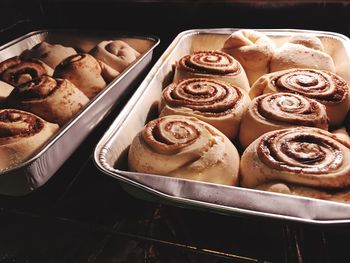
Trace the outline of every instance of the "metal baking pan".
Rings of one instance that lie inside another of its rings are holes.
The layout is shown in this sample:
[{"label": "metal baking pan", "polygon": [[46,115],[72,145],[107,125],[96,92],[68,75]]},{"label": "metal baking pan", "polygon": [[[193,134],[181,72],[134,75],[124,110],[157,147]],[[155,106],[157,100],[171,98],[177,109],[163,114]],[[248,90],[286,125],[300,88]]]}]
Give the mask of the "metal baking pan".
[{"label": "metal baking pan", "polygon": [[[265,218],[319,225],[337,225],[350,223],[350,205],[310,198],[293,196],[238,187],[226,186],[162,176],[136,173],[127,171],[127,152],[132,140],[136,135],[150,119],[157,117],[157,105],[160,99],[162,89],[172,81],[174,70],[174,63],[186,54],[201,50],[215,50],[221,48],[225,40],[230,34],[239,29],[200,29],[186,31],[179,34],[157,62],[123,110],[96,146],[94,154],[94,160],[98,168],[104,173],[120,181],[125,189],[131,194],[138,197],[184,207],[200,209],[231,215],[259,216]],[[312,34],[318,36],[325,46],[326,52],[332,56],[336,65],[338,74],[348,81],[350,80],[350,53],[350,40],[346,37],[337,33],[314,31],[282,29],[257,30],[269,35],[278,47],[286,38],[296,33]]]},{"label": "metal baking pan", "polygon": [[117,103],[121,96],[128,88],[135,78],[150,64],[154,48],[159,44],[159,38],[152,36],[146,36],[130,34],[122,34],[110,32],[83,32],[72,30],[60,30],[56,31],[44,30],[29,33],[0,47],[0,61],[4,60],[19,54],[26,49],[30,49],[35,45],[43,41],[51,43],[56,43],[76,48],[81,51],[87,52],[98,43],[104,40],[120,39],[128,43],[142,54],[141,56],[128,67],[110,83],[77,114],[67,123],[31,158],[23,163],[9,169],[0,172],[0,193],[7,195],[18,196],[27,194],[46,183],[49,179],[67,159],[79,145],[112,109],[113,105]]}]

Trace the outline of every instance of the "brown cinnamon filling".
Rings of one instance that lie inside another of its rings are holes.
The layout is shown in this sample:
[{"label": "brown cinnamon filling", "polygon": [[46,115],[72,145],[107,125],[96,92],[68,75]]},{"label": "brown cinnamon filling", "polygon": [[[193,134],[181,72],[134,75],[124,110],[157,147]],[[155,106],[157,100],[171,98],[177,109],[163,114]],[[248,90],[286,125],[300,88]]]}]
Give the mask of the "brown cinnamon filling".
[{"label": "brown cinnamon filling", "polygon": [[44,123],[38,118],[34,115],[24,112],[16,110],[2,110],[0,113],[0,138],[9,137],[23,137],[30,136],[39,132],[43,129]]},{"label": "brown cinnamon filling", "polygon": [[63,79],[54,79],[49,76],[45,75],[40,78],[38,78],[28,82],[21,85],[17,88],[15,90],[16,94],[21,98],[25,100],[38,99],[42,99],[47,97],[54,93],[57,89],[61,87],[64,81]]},{"label": "brown cinnamon filling", "polygon": [[297,93],[317,100],[324,104],[333,103],[331,104],[339,103],[345,99],[348,94],[348,87],[345,80],[342,79],[338,76],[332,73],[323,71],[309,70],[298,69],[298,70],[291,71],[282,75],[277,76],[271,80],[271,84],[276,87],[280,91]]},{"label": "brown cinnamon filling", "polygon": [[282,130],[269,135],[267,135],[262,138],[258,146],[257,152],[260,160],[268,166],[281,171],[290,171],[296,173],[304,173],[315,174],[326,173],[339,167],[343,161],[343,154],[341,150],[331,137],[327,138],[316,133],[311,133],[294,130]]},{"label": "brown cinnamon filling", "polygon": [[227,54],[222,52],[214,51],[202,51],[200,52],[196,52],[192,54],[184,56],[179,62],[183,67],[190,71],[198,73],[207,74],[230,75],[235,75],[239,73],[240,69],[237,62],[234,58]]},{"label": "brown cinnamon filling", "polygon": [[307,126],[315,126],[315,124],[320,122],[327,123],[327,116],[325,115],[325,111],[320,111],[322,106],[315,101],[299,95],[290,93],[275,93],[273,94],[268,94],[257,98],[254,103],[253,110],[256,111],[256,114],[261,116],[261,117],[271,121],[275,121],[281,123],[288,123],[296,125]]},{"label": "brown cinnamon filling", "polygon": [[223,116],[231,112],[241,102],[243,95],[240,90],[228,84],[210,79],[189,79],[181,80],[170,85],[163,91],[163,97],[168,105],[174,107],[186,107],[198,112],[200,114],[204,116]]},{"label": "brown cinnamon filling", "polygon": [[39,63],[38,63],[34,60],[32,61],[25,61],[18,63],[20,64],[13,65],[4,71],[1,76],[3,80],[15,86],[17,86],[37,78],[42,75],[47,74],[47,72],[45,68]]},{"label": "brown cinnamon filling", "polygon": [[190,122],[186,120],[182,121],[178,120],[169,120],[169,118],[162,118],[151,121],[145,127],[142,132],[142,137],[145,142],[153,149],[160,152],[165,153],[171,153],[189,145],[193,143],[200,135],[200,131]]},{"label": "brown cinnamon filling", "polygon": [[0,74],[1,74],[6,70],[9,68],[10,68],[21,63],[21,59],[17,56],[10,58],[0,63]]},{"label": "brown cinnamon filling", "polygon": [[86,58],[87,56],[88,55],[83,53],[79,53],[70,56],[66,58],[59,64],[57,66],[55,70],[55,73],[57,73],[57,71],[61,70],[70,66],[75,63],[80,62]]}]

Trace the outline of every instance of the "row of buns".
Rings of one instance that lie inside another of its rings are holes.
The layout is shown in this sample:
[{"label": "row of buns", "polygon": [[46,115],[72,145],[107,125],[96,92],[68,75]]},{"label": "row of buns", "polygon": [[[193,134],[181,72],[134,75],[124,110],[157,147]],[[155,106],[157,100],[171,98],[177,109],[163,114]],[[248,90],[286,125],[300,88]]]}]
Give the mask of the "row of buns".
[{"label": "row of buns", "polygon": [[31,156],[53,135],[72,118],[131,63],[141,55],[136,50],[121,40],[110,40],[99,43],[88,53],[83,53],[76,49],[58,44],[51,44],[44,41],[25,51],[0,63],[0,109],[0,170],[8,169],[26,160]]},{"label": "row of buns", "polygon": [[148,123],[131,144],[128,157],[129,170],[138,172],[156,174],[229,185],[233,185],[345,202],[350,202],[350,162],[349,158],[350,146],[346,128],[342,128],[344,137],[330,133],[335,129],[346,125],[349,121],[346,117],[350,109],[349,87],[346,81],[335,73],[335,67],[331,56],[325,52],[321,41],[316,37],[308,35],[295,35],[277,49],[271,39],[262,33],[250,30],[241,30],[232,34],[223,44],[222,50],[207,50],[185,55],[176,62],[173,82],[163,89],[159,106],[159,118]]}]

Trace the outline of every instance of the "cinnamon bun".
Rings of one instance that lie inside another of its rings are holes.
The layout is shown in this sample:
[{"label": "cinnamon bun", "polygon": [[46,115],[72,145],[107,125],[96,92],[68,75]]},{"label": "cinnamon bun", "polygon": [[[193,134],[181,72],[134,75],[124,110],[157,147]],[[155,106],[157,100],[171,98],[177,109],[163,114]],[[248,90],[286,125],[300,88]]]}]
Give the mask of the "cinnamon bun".
[{"label": "cinnamon bun", "polygon": [[31,80],[39,77],[43,75],[48,75],[52,76],[54,70],[41,61],[37,59],[23,60],[16,56],[4,61],[0,63],[0,79],[10,84],[15,87],[20,85]]},{"label": "cinnamon bun", "polygon": [[188,79],[180,80],[171,84],[163,90],[160,106],[160,116],[171,115],[182,115],[193,116],[212,125],[225,134],[228,138],[232,139],[236,137],[242,116],[248,107],[250,100],[248,95],[245,91],[226,82],[205,78]]},{"label": "cinnamon bun", "polygon": [[94,56],[97,59],[103,62],[113,68],[119,72],[122,72],[125,68],[139,57],[140,53],[138,52],[125,42],[120,40],[116,40],[112,41],[103,41],[90,51],[90,54]]},{"label": "cinnamon bun", "polygon": [[243,116],[240,128],[239,138],[241,145],[245,148],[256,139],[267,132],[291,127],[304,126],[317,127],[328,131],[328,119],[325,106],[315,100],[296,94],[278,92],[280,93],[267,94],[259,96],[252,100],[247,111]]},{"label": "cinnamon bun", "polygon": [[16,88],[11,94],[6,101],[7,105],[16,108],[31,112],[41,117],[50,122],[57,123],[61,126],[71,119],[81,108],[89,102],[89,99],[72,83],[68,80],[64,79],[56,79],[45,75],[41,77],[25,83]]},{"label": "cinnamon bun", "polygon": [[0,112],[0,170],[8,169],[28,159],[58,130],[58,125],[50,123],[31,113],[13,109],[2,109]]},{"label": "cinnamon bun", "polygon": [[213,78],[224,81],[241,88],[244,90],[249,91],[250,88],[246,74],[244,70],[238,61],[228,54],[220,51],[199,51],[192,54],[187,55],[183,57],[176,63],[176,67],[175,72],[174,81],[190,78]]},{"label": "cinnamon bun", "polygon": [[21,55],[20,57],[25,60],[31,59],[34,58],[39,59],[45,63],[49,66],[54,69],[59,63],[67,57],[73,55],[77,53],[74,48],[70,47],[66,47],[62,45],[58,44],[51,44],[44,41],[40,43],[39,43],[29,50],[25,50]]},{"label": "cinnamon bun", "polygon": [[345,143],[329,132],[317,128],[299,127],[269,132],[255,140],[243,153],[240,167],[241,183],[243,187],[255,188],[283,193],[300,195],[320,198],[330,200],[335,200],[342,196],[350,184],[350,145]]},{"label": "cinnamon bun", "polygon": [[94,97],[107,85],[102,75],[102,70],[100,65],[98,61],[92,56],[88,54],[84,53],[73,55],[68,57],[59,64],[56,68],[54,72],[54,78],[68,79],[90,99]]},{"label": "cinnamon bun", "polygon": [[341,124],[345,118],[350,106],[348,86],[345,80],[335,74],[330,72],[311,69],[291,69],[289,70],[281,71],[268,74],[261,77],[255,82],[250,91],[249,94],[251,98],[267,93],[282,92],[287,92],[296,93],[316,100],[326,106],[327,115],[331,126],[336,126]]},{"label": "cinnamon bun", "polygon": [[236,185],[238,181],[239,157],[238,153],[234,145],[219,131],[210,125],[192,117],[173,115],[169,115],[149,122],[144,128],[134,139],[130,147],[128,158],[129,168],[132,171],[144,173],[148,173],[194,180],[227,185]]},{"label": "cinnamon bun", "polygon": [[231,34],[229,38],[225,42],[222,50],[227,53],[231,55],[240,62],[244,69],[247,75],[250,86],[254,83],[256,79],[265,74],[269,73],[269,68],[270,62],[274,52],[275,46],[273,42],[269,37],[264,34],[254,30],[240,30]]}]

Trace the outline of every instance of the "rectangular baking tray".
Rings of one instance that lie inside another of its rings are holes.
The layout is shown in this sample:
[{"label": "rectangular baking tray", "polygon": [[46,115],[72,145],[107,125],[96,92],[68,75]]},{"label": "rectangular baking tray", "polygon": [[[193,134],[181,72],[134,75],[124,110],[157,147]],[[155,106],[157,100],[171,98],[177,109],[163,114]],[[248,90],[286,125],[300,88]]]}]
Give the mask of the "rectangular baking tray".
[{"label": "rectangular baking tray", "polygon": [[6,44],[0,47],[0,61],[4,60],[19,54],[26,49],[30,49],[35,45],[43,41],[61,44],[65,46],[74,47],[82,52],[87,52],[101,41],[119,39],[128,43],[142,54],[140,57],[130,65],[110,83],[78,113],[67,123],[30,159],[18,165],[4,171],[0,172],[0,194],[15,196],[19,196],[27,194],[45,184],[50,178],[88,135],[102,120],[111,110],[121,97],[128,89],[136,78],[150,64],[152,57],[154,48],[159,44],[159,39],[154,36],[137,35],[128,33],[79,31],[73,30],[42,30],[29,33]]},{"label": "rectangular baking tray", "polygon": [[[229,28],[227,29],[196,29],[182,32],[175,39],[159,59],[133,96],[96,146],[94,153],[94,161],[98,168],[104,173],[118,180],[127,191],[132,195],[140,198],[193,209],[201,209],[228,215],[251,216],[316,225],[341,225],[350,223],[350,205],[310,198],[294,196],[237,187],[226,186],[155,175],[127,172],[127,152],[132,140],[148,121],[157,117],[157,106],[160,99],[162,89],[172,82],[175,62],[185,55],[200,50],[216,50],[221,48],[225,40],[230,34],[239,29]],[[333,57],[338,74],[348,81],[350,80],[348,68],[350,68],[350,41],[347,37],[337,33],[305,30],[281,29],[254,29],[269,35],[278,47],[291,35],[297,33],[312,34],[320,38],[324,45],[326,52]]]}]

